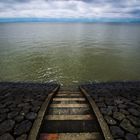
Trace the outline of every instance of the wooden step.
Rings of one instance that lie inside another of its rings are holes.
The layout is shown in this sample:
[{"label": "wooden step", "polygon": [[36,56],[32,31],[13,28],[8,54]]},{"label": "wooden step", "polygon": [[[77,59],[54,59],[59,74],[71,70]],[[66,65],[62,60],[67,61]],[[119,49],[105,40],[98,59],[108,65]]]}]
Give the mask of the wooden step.
[{"label": "wooden step", "polygon": [[42,133],[40,136],[40,140],[103,140],[101,134],[98,132],[94,132],[90,133],[52,133],[54,134],[48,133],[49,134],[45,133]]},{"label": "wooden step", "polygon": [[83,93],[76,91],[78,92],[74,91],[59,91],[58,94],[74,94],[72,93],[77,94],[81,94]]},{"label": "wooden step", "polygon": [[70,101],[53,101],[53,104],[78,104],[76,103],[80,104],[84,104],[88,102],[84,101],[72,101],[68,100]]},{"label": "wooden step", "polygon": [[55,98],[57,97],[53,98],[53,101],[86,101],[85,98]]},{"label": "wooden step", "polygon": [[44,120],[44,123],[42,127],[41,133],[45,133],[43,132],[48,133],[75,133],[90,132],[99,132],[100,130],[99,126],[96,119],[92,120]]},{"label": "wooden step", "polygon": [[53,104],[53,103],[49,106],[52,108],[72,108],[79,107],[80,108],[85,107],[89,108],[89,105],[87,104]]},{"label": "wooden step", "polygon": [[74,115],[84,115],[91,114],[92,113],[90,109],[91,108],[50,108],[48,114],[50,115],[54,114],[55,115],[67,115],[65,114]]},{"label": "wooden step", "polygon": [[93,116],[91,115],[47,115],[45,119],[50,120],[93,120]]},{"label": "wooden step", "polygon": [[83,96],[84,95],[75,96],[77,95],[73,95],[69,96],[71,95],[67,95],[63,96],[65,95],[61,96],[62,95],[58,96],[55,97],[59,98],[82,98]]},{"label": "wooden step", "polygon": [[66,94],[62,93],[64,94],[57,94],[56,97],[62,96],[60,97],[65,96],[69,96],[67,97],[72,96],[79,96],[77,97],[82,96],[84,95],[80,94],[73,94],[75,93],[68,94],[64,93]]},{"label": "wooden step", "polygon": [[40,130],[40,139],[38,140],[103,140],[101,130],[96,117],[94,114],[93,110],[91,110],[91,107],[88,101],[84,98],[83,94],[79,92],[67,91],[61,91],[56,94],[56,95],[49,106],[49,109],[44,117],[43,124]]}]

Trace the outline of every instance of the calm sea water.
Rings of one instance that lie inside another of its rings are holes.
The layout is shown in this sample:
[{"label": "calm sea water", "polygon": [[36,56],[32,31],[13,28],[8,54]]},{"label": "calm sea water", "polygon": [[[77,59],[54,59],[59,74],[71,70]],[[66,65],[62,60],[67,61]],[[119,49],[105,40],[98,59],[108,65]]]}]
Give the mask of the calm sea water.
[{"label": "calm sea water", "polygon": [[0,24],[0,81],[36,81],[41,82],[56,81],[62,84],[66,85],[77,84],[85,82],[93,81],[128,80],[140,80],[140,24],[104,24],[68,23],[14,23],[10,24]]}]

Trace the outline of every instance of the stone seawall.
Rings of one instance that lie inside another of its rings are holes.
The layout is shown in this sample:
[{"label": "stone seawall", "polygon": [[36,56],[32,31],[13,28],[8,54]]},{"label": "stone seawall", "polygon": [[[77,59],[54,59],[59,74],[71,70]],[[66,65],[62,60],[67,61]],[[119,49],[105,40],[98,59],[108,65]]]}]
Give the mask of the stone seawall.
[{"label": "stone seawall", "polygon": [[115,140],[140,140],[140,81],[136,81],[134,82],[128,81],[130,82],[113,82],[99,83],[95,83],[82,85],[82,89],[83,87],[89,95],[94,99],[110,129],[112,135]]},{"label": "stone seawall", "polygon": [[36,83],[11,83],[1,82],[0,85],[0,140],[26,140],[27,138],[33,123],[37,116],[37,114],[42,104],[47,97],[49,93],[50,93],[59,85],[55,84],[52,84],[48,83],[44,84]]}]

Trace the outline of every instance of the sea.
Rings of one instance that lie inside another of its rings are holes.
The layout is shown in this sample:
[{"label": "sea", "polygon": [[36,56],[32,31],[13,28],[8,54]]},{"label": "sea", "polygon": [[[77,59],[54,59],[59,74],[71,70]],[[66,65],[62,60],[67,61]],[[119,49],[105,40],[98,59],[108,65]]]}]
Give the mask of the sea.
[{"label": "sea", "polygon": [[84,83],[95,82],[117,81],[121,80],[125,81],[134,80],[140,80],[140,24],[136,23],[62,23],[28,22],[26,23],[0,23],[0,81],[21,82],[56,82],[62,85],[75,85]]}]

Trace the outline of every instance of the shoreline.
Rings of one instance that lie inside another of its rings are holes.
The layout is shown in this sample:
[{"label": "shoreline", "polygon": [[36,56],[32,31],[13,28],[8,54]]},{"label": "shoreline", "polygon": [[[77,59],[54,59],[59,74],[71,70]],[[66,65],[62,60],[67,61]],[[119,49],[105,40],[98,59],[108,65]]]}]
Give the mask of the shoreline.
[{"label": "shoreline", "polygon": [[[139,140],[140,138],[140,119],[139,121],[140,115],[140,81],[113,81],[111,82],[103,82],[99,83],[95,82],[81,85],[81,86],[90,96],[94,100],[110,129],[112,135],[115,140],[119,140],[123,139],[130,140],[130,139]],[[0,139],[6,140],[6,138],[9,140],[15,140],[13,139],[21,140],[19,139],[25,140],[27,139],[30,131],[39,111],[41,106],[50,93],[59,85],[55,83],[34,83],[28,82],[30,83],[20,82],[0,82]]]}]

